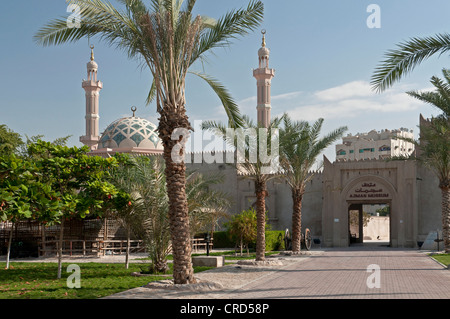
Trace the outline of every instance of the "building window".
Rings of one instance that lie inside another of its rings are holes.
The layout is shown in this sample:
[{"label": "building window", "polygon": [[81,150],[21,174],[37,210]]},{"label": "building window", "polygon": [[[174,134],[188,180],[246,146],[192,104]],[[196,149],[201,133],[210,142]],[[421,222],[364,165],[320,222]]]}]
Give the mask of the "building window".
[{"label": "building window", "polygon": [[344,150],[339,150],[337,153],[338,156],[346,155],[346,151]]},{"label": "building window", "polygon": [[350,150],[349,153],[352,154],[354,153],[354,150]]}]

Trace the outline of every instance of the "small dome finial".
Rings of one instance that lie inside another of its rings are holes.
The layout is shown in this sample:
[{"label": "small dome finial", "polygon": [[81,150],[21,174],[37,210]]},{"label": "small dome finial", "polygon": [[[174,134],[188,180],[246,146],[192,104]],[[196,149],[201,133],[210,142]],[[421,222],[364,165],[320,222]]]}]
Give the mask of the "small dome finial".
[{"label": "small dome finial", "polygon": [[94,61],[94,51],[93,51],[95,46],[93,45],[90,46],[91,50],[91,61]]},{"label": "small dome finial", "polygon": [[262,30],[261,31],[262,36],[263,34],[262,43],[262,47],[265,47],[266,45],[265,38],[266,30],[264,29]]},{"label": "small dome finial", "polygon": [[134,105],[133,107],[132,105],[131,110],[133,113],[133,115],[131,116],[135,117],[135,113],[137,109]]}]

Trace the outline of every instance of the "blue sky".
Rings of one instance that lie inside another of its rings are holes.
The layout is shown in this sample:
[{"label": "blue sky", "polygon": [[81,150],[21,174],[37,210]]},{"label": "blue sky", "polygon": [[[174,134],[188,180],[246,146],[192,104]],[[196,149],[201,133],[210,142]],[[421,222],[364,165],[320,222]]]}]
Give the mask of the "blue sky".
[{"label": "blue sky", "polygon": [[[294,118],[312,121],[320,117],[325,119],[323,133],[346,124],[350,133],[405,127],[416,131],[420,113],[429,118],[436,110],[407,96],[404,91],[431,88],[429,81],[432,75],[441,75],[441,69],[449,64],[448,56],[434,57],[421,64],[407,77],[382,94],[376,94],[370,90],[369,81],[374,69],[388,49],[393,49],[395,44],[415,36],[426,36],[449,31],[448,18],[450,4],[449,0],[369,0],[265,0],[265,17],[261,29],[267,29],[266,42],[271,51],[270,66],[277,71],[272,83],[272,112],[274,116],[287,112]],[[85,100],[81,82],[86,76],[86,65],[90,56],[88,39],[56,47],[40,47],[33,42],[32,36],[51,19],[67,15],[67,3],[63,0],[0,1],[0,68],[0,124],[4,124],[24,136],[43,134],[47,140],[72,134],[69,144],[80,146],[79,136],[84,134]],[[147,118],[155,122],[158,116],[154,105],[144,106],[152,76],[136,62],[128,60],[126,54],[103,44],[94,38],[89,41],[95,45],[95,55],[99,68],[98,78],[105,85],[100,94],[100,130],[116,119],[131,114],[130,107],[134,105],[138,108],[136,115]],[[227,49],[218,49],[208,56],[208,63],[195,65],[192,70],[202,70],[220,80],[230,91],[244,113],[254,117],[256,113],[256,82],[252,75],[252,69],[257,67],[257,51],[261,44],[260,30],[234,41]],[[206,84],[194,76],[187,76],[187,109],[191,120],[226,120],[218,99]],[[218,18],[229,10],[246,6],[247,0],[197,0],[196,11],[200,14]],[[366,10],[370,4],[377,4],[381,10],[381,29],[368,28],[366,21],[370,14]],[[334,161],[334,147],[325,152]]]}]

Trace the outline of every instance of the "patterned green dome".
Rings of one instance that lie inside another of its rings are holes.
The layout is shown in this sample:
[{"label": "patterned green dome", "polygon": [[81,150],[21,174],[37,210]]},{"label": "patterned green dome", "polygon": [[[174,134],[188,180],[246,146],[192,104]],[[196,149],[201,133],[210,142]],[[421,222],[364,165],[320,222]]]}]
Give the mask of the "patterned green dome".
[{"label": "patterned green dome", "polygon": [[104,148],[108,148],[115,149],[120,148],[125,149],[136,148],[154,150],[163,150],[162,144],[156,131],[156,125],[145,119],[133,116],[133,117],[122,118],[115,121],[107,127],[99,141],[99,149]]}]

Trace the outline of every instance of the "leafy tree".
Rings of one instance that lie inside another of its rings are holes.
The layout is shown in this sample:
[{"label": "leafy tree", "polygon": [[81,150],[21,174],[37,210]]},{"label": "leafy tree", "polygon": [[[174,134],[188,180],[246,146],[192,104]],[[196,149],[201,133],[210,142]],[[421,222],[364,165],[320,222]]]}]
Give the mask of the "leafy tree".
[{"label": "leafy tree", "polygon": [[[147,100],[149,102],[156,98],[156,108],[160,115],[158,132],[164,147],[165,172],[169,201],[169,212],[174,253],[174,280],[177,285],[195,282],[191,260],[190,235],[187,199],[185,189],[186,185],[185,166],[184,162],[174,161],[171,154],[177,152],[178,138],[173,139],[175,129],[191,130],[186,110],[185,87],[187,72],[195,62],[205,58],[205,54],[215,48],[227,46],[232,40],[253,30],[259,25],[263,17],[263,5],[261,1],[251,1],[246,8],[229,12],[218,20],[200,16],[192,16],[196,0],[150,0],[150,7],[146,7],[142,0],[119,0],[126,8],[121,11],[106,1],[94,0],[69,0],[68,3],[80,6],[81,22],[80,28],[69,28],[66,18],[53,20],[36,33],[35,38],[40,45],[57,45],[99,35],[100,39],[125,51],[130,58],[139,59],[151,72],[153,79]],[[236,127],[242,123],[237,106],[223,85],[213,78],[202,73],[193,72],[208,83],[221,100],[227,114],[231,126]],[[184,155],[182,150],[179,155]]]},{"label": "leafy tree", "polygon": [[[247,254],[249,254],[249,244],[254,243],[257,239],[257,214],[255,208],[251,208],[243,211],[239,214],[231,215],[231,220],[224,225],[227,229],[227,232],[240,248],[240,254],[242,257],[244,245],[247,249]],[[268,226],[266,223],[266,230]]]},{"label": "leafy tree", "polygon": [[127,243],[125,261],[125,268],[128,269],[129,267],[130,243],[132,231],[132,227],[131,226],[135,218],[134,201],[131,193],[131,187],[133,184],[133,177],[128,173],[133,164],[128,154],[118,153],[114,155],[118,162],[117,166],[109,168],[106,178],[107,181],[112,183],[117,189],[118,193],[112,202],[107,202],[110,204],[103,207],[105,214],[105,218],[109,217],[113,217],[118,219],[126,229],[127,237]]},{"label": "leafy tree", "polygon": [[311,125],[305,121],[293,121],[286,113],[284,116],[284,126],[280,131],[280,163],[283,170],[283,175],[290,187],[293,201],[292,226],[292,249],[293,253],[299,253],[301,248],[301,212],[303,196],[305,192],[307,182],[314,176],[312,169],[315,164],[318,157],[324,150],[342,136],[348,127],[341,127],[322,137],[320,135],[324,119],[320,118]]},{"label": "leafy tree", "polygon": [[235,130],[234,134],[230,134],[227,127],[222,124],[209,121],[202,122],[202,129],[211,131],[222,138],[227,143],[237,149],[235,158],[237,171],[243,176],[254,181],[256,199],[257,224],[256,261],[265,261],[265,245],[266,211],[265,199],[268,195],[267,186],[267,182],[272,179],[278,177],[276,174],[279,173],[278,159],[275,154],[271,154],[272,148],[272,144],[278,144],[277,130],[281,122],[283,117],[273,119],[267,128],[255,124],[250,120],[248,116],[243,116],[244,123],[242,128]]},{"label": "leafy tree", "polygon": [[[19,153],[21,156],[28,157],[29,155],[28,150],[28,146],[32,144],[36,143],[41,140],[45,140],[43,135],[42,134],[36,135],[29,137],[29,136],[25,134],[25,143],[21,144],[19,149]],[[55,145],[65,146],[71,136],[70,134],[69,136],[61,137],[56,139],[52,142],[51,143]]]},{"label": "leafy tree", "polygon": [[[359,227],[360,219],[359,211],[355,210],[351,210],[349,216],[349,223],[352,229],[352,226],[356,228]],[[370,220],[372,216],[368,213],[364,211],[362,213],[362,223],[363,227],[366,227],[370,221]]]},{"label": "leafy tree", "polygon": [[389,216],[390,212],[390,206],[387,205],[382,208],[377,209],[376,212],[378,215],[379,216]]},{"label": "leafy tree", "polygon": [[24,144],[19,134],[10,130],[5,124],[1,124],[3,125],[0,125],[0,155],[6,155],[14,153],[17,153],[19,147]]},{"label": "leafy tree", "polygon": [[107,168],[118,164],[115,158],[103,158],[95,156],[87,156],[89,149],[87,146],[80,148],[57,145],[39,140],[38,142],[29,145],[28,149],[31,159],[40,164],[40,182],[46,185],[50,185],[51,189],[59,193],[57,199],[59,203],[58,211],[60,214],[60,232],[58,248],[58,270],[57,279],[61,278],[62,249],[63,245],[64,223],[66,219],[75,218],[83,218],[92,213],[102,214],[102,207],[107,201],[112,201],[118,192],[112,184],[103,180]]},{"label": "leafy tree", "polygon": [[41,183],[38,176],[41,174],[39,165],[40,164],[11,154],[0,156],[0,219],[4,222],[8,221],[11,222],[11,229],[8,244],[6,269],[9,269],[9,260],[11,248],[13,228],[17,222],[28,219],[33,219],[51,223],[59,218],[59,210],[60,204],[57,200],[58,193],[53,190],[49,185]]}]

